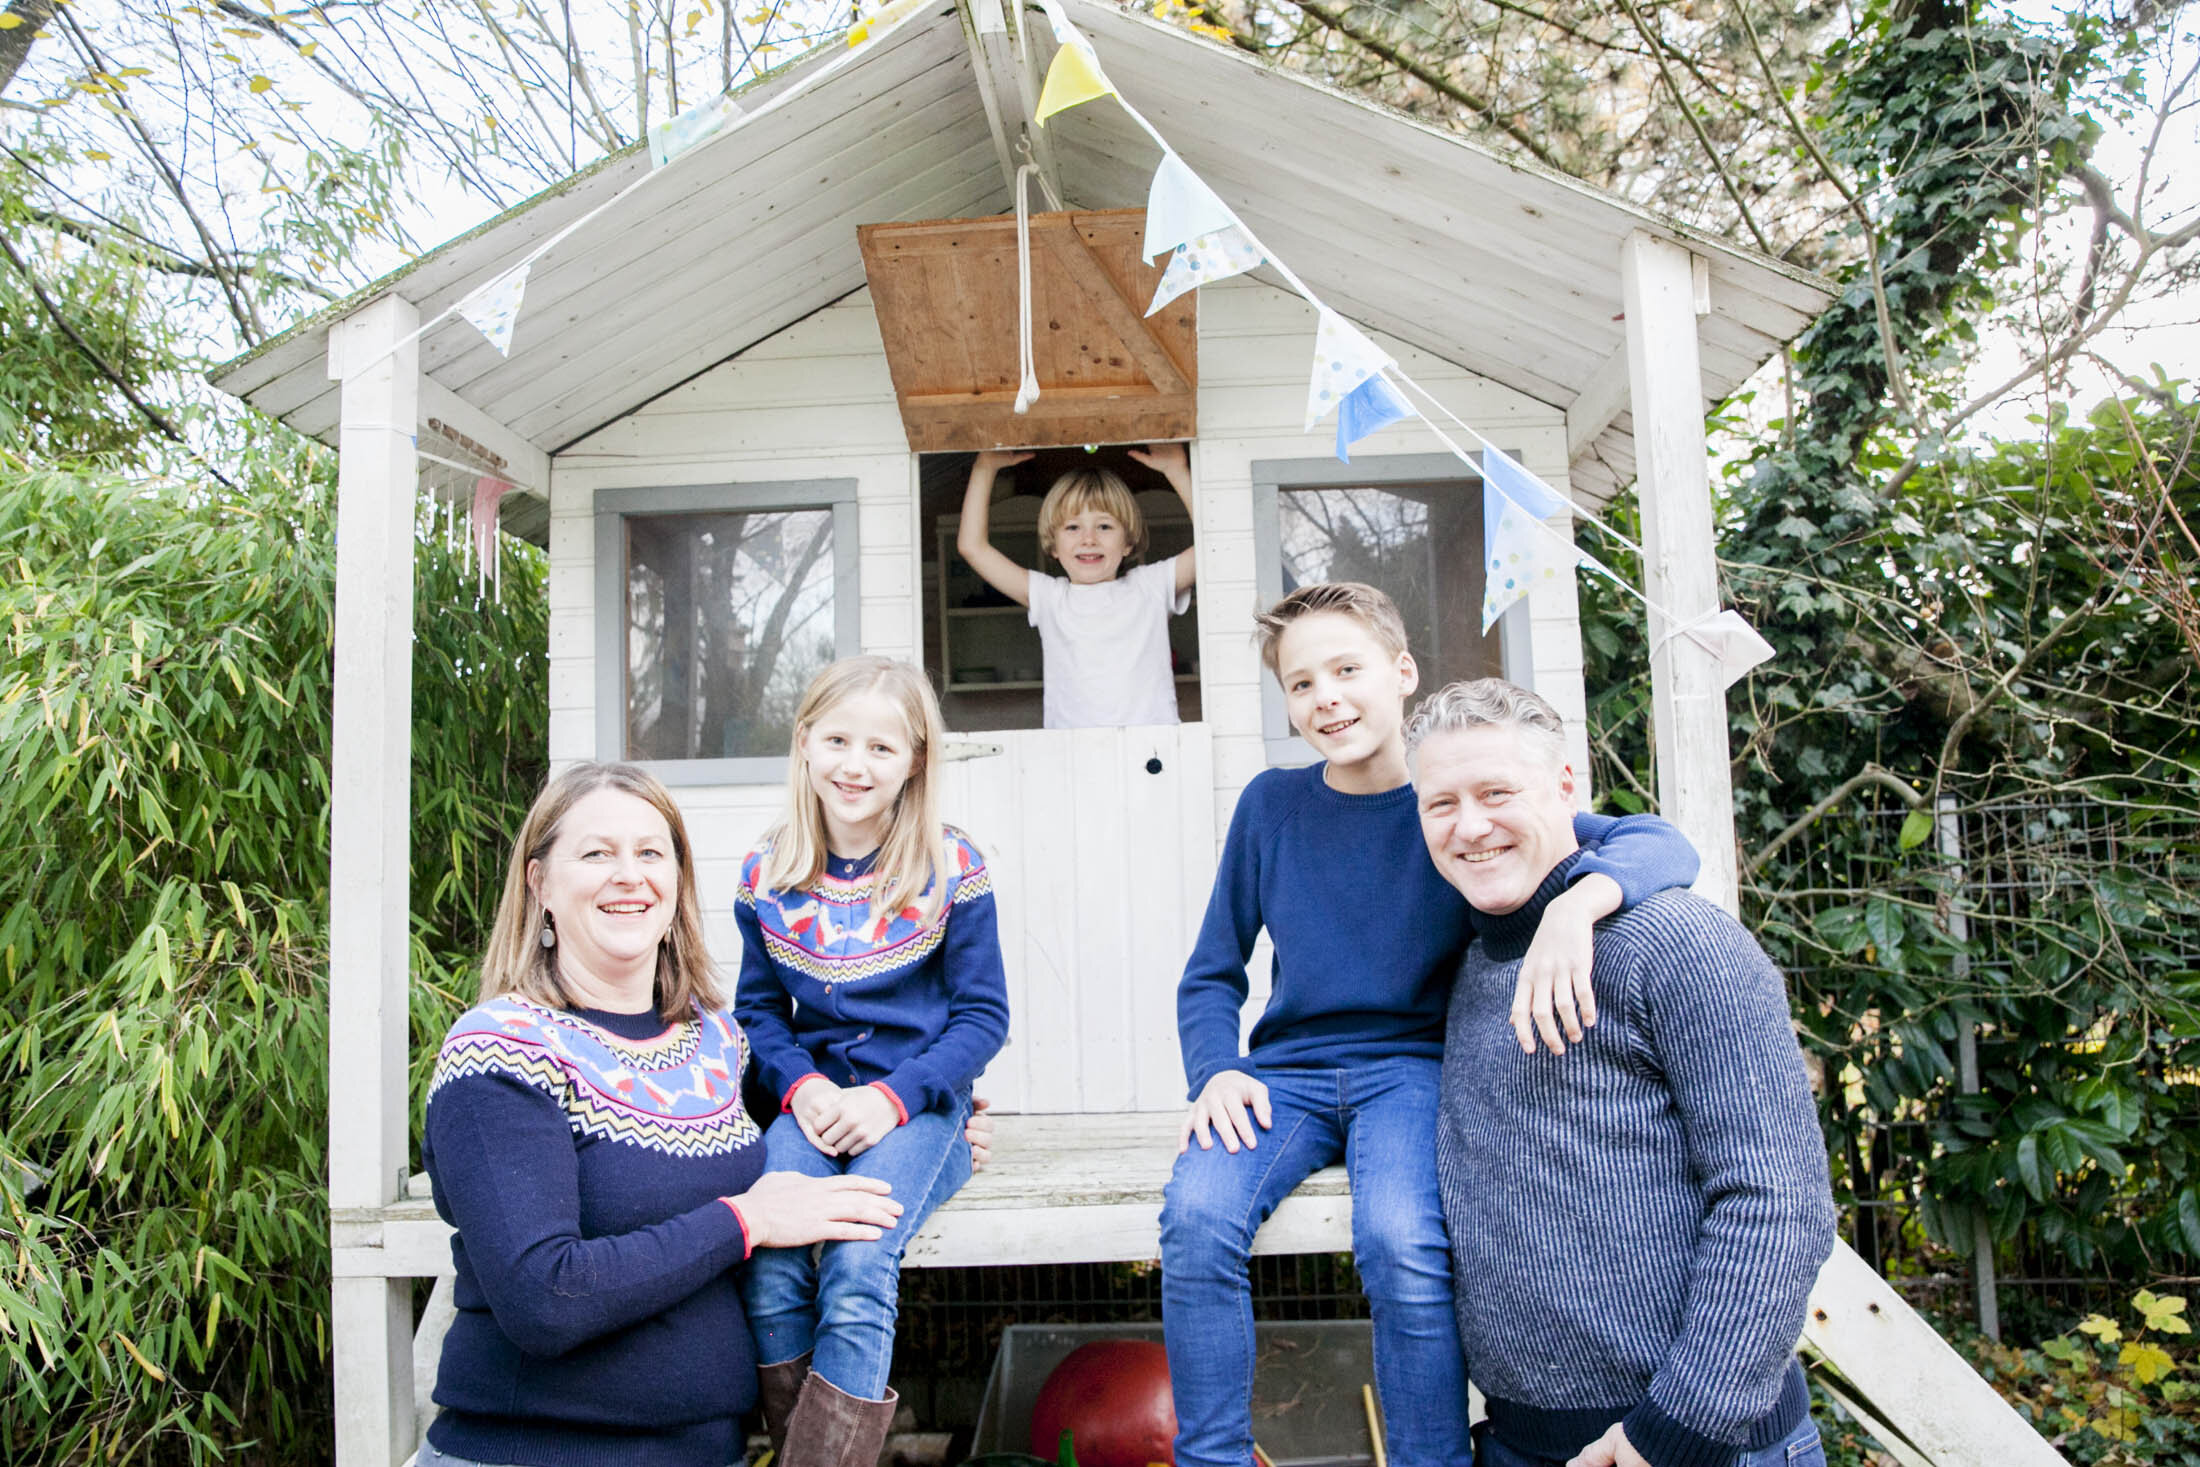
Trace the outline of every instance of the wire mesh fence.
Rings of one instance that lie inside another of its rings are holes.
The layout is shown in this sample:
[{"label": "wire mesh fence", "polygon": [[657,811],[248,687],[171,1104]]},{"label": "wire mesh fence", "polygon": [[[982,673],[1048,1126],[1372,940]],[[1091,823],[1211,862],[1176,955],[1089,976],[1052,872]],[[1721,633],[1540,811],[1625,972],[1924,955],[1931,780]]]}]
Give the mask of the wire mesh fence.
[{"label": "wire mesh fence", "polygon": [[[1926,1227],[1934,1201],[1926,1178],[1957,1096],[1979,1088],[1981,1064],[2004,1093],[2023,1091],[2026,1076],[1993,1075],[2000,1039],[1995,1026],[1958,1015],[2007,1011],[2011,994],[2038,994],[2036,1021],[2060,1026],[2052,1041],[2074,1056],[2101,1045],[2113,1027],[2155,1024],[2123,977],[2145,967],[2154,982],[2200,967],[2200,926],[2164,913],[2159,897],[2200,887],[2200,812],[2140,807],[2081,797],[1942,804],[1922,818],[1890,798],[1825,817],[1744,898],[1756,931],[1786,971],[1800,1010],[1814,1005],[1833,1022],[1817,1025],[1828,1145],[1847,1240],[1918,1305],[2004,1326],[2012,1338],[2037,1339],[2143,1285],[2178,1280],[2168,1260],[2154,1260],[2135,1277],[2130,1262],[2098,1254],[2087,1268],[2030,1218],[1987,1249],[1985,1271]],[[1871,1085],[1870,1067],[1907,1061],[1886,1030],[1932,1006],[1945,1007],[1957,1077],[1934,1098],[1889,1103],[1888,1087]],[[2180,1126],[2200,1125],[2200,1043],[2166,1026],[2149,1034],[2144,1062],[2160,1079]],[[1860,991],[1907,996],[1909,1007],[1826,1012]],[[1862,926],[1859,952],[1826,941],[1853,913]],[[1850,1045],[1825,1040],[1845,1027]],[[1890,955],[1882,941],[1909,945]]]}]

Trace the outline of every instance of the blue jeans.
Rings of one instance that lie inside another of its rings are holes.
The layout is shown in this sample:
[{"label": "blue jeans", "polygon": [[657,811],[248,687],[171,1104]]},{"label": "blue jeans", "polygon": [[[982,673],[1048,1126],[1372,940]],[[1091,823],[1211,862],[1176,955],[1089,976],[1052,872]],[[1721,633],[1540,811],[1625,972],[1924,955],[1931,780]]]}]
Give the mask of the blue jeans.
[{"label": "blue jeans", "polygon": [[[1825,1467],[1825,1455],[1818,1428],[1808,1415],[1785,1440],[1768,1447],[1741,1452],[1735,1467]],[[1563,1467],[1563,1460],[1522,1453],[1505,1445],[1491,1433],[1484,1431],[1477,1434],[1477,1453],[1480,1467]]]},{"label": "blue jeans", "polygon": [[817,1247],[758,1249],[744,1269],[740,1288],[761,1364],[778,1364],[814,1351],[810,1369],[844,1392],[866,1400],[882,1400],[887,1388],[898,1308],[898,1279],[904,1249],[927,1218],[967,1180],[971,1172],[970,1149],[963,1132],[971,1105],[965,1096],[946,1109],[917,1113],[870,1149],[854,1157],[829,1156],[812,1145],[791,1113],[777,1118],[766,1132],[766,1169],[826,1178],[842,1174],[882,1178],[904,1210],[896,1225],[877,1240],[827,1242]]},{"label": "blue jeans", "polygon": [[1435,1059],[1399,1058],[1348,1070],[1278,1069],[1253,1072],[1268,1088],[1273,1123],[1253,1150],[1200,1149],[1197,1141],[1179,1158],[1165,1196],[1161,1229],[1163,1321],[1179,1428],[1176,1444],[1177,1467],[1246,1467],[1252,1460],[1253,1314],[1247,1268],[1252,1238],[1258,1227],[1306,1176],[1343,1156],[1352,1189],[1353,1247],[1372,1310],[1374,1371],[1385,1417],[1389,1460],[1397,1467],[1464,1467],[1470,1460],[1466,1371],[1455,1327],[1450,1259],[1434,1168],[1441,1067]]}]

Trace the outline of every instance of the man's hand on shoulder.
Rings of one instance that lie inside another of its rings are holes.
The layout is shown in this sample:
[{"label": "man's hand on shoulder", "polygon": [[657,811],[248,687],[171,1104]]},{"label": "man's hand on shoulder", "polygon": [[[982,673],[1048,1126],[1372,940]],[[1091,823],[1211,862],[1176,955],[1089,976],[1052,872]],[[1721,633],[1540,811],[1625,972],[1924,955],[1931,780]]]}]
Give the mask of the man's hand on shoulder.
[{"label": "man's hand on shoulder", "polygon": [[1226,1150],[1235,1155],[1242,1147],[1257,1150],[1256,1119],[1260,1130],[1273,1126],[1267,1086],[1253,1077],[1239,1070],[1223,1070],[1212,1076],[1190,1108],[1180,1135],[1179,1155],[1185,1154],[1195,1134],[1203,1150],[1212,1150],[1215,1135],[1219,1135]]},{"label": "man's hand on shoulder", "polygon": [[1614,1422],[1603,1435],[1570,1460],[1566,1467],[1650,1467],[1649,1463],[1636,1451],[1628,1440],[1620,1423]]}]

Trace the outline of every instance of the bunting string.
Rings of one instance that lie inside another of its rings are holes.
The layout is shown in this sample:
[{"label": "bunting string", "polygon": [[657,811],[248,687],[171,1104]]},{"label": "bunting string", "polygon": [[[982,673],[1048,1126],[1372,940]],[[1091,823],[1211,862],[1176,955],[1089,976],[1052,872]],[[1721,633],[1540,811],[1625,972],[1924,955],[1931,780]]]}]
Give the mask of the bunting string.
[{"label": "bunting string", "polygon": [[[1737,612],[1721,608],[1687,622],[1576,545],[1572,536],[1546,522],[1561,506],[1640,556],[1641,547],[1595,514],[1545,484],[1455,413],[1324,301],[1185,163],[1158,129],[1106,79],[1091,48],[1055,0],[1037,0],[1061,45],[1079,52],[1073,79],[1088,71],[1098,86],[1065,87],[1066,108],[1107,94],[1163,153],[1148,194],[1147,259],[1166,247],[1174,250],[1150,314],[1185,289],[1265,265],[1317,311],[1317,343],[1307,425],[1309,431],[1330,411],[1338,412],[1337,455],[1348,463],[1351,443],[1413,415],[1456,457],[1477,472],[1485,487],[1485,629],[1537,579],[1554,578],[1560,565],[1580,565],[1600,574],[1640,602],[1663,630],[1654,647],[1683,634],[1718,662],[1728,685],[1773,652]],[[1398,394],[1391,376],[1483,448],[1480,463],[1439,426],[1435,418]],[[1174,238],[1202,225],[1207,231],[1196,237]],[[1155,204],[1162,205],[1163,223],[1154,224]]]}]

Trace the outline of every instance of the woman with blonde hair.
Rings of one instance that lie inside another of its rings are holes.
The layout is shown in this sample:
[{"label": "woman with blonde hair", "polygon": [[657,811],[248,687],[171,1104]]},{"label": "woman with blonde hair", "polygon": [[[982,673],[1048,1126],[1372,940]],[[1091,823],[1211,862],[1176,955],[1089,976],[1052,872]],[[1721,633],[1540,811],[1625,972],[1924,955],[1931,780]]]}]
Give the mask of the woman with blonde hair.
[{"label": "woman with blonde hair", "polygon": [[457,1316],[445,1339],[422,1467],[489,1463],[536,1467],[585,1462],[641,1467],[721,1467],[740,1458],[739,1418],[754,1406],[757,1375],[735,1274],[757,1251],[877,1238],[895,1231],[903,1209],[873,1177],[766,1174],[761,1133],[742,1102],[748,1042],[722,1002],[702,936],[691,845],[679,811],[659,781],[629,764],[582,764],[551,780],[527,815],[514,850],[484,965],[480,1001],[453,1025],[439,1052],[426,1109],[423,1153],[438,1212],[453,1226]]},{"label": "woman with blonde hair", "polygon": [[881,656],[836,661],[811,681],[796,716],[785,818],[744,862],[736,912],[745,948],[735,1008],[783,1112],[766,1133],[767,1164],[818,1178],[872,1178],[886,1183],[905,1210],[898,1230],[759,1258],[742,1279],[761,1366],[761,1407],[784,1467],[874,1467],[898,1400],[888,1386],[901,1259],[908,1238],[970,1175],[969,1154],[957,1141],[972,1110],[971,1084],[1006,1039],[1008,1012],[989,871],[974,843],[940,821],[935,768],[943,736],[938,706],[922,670]]}]

